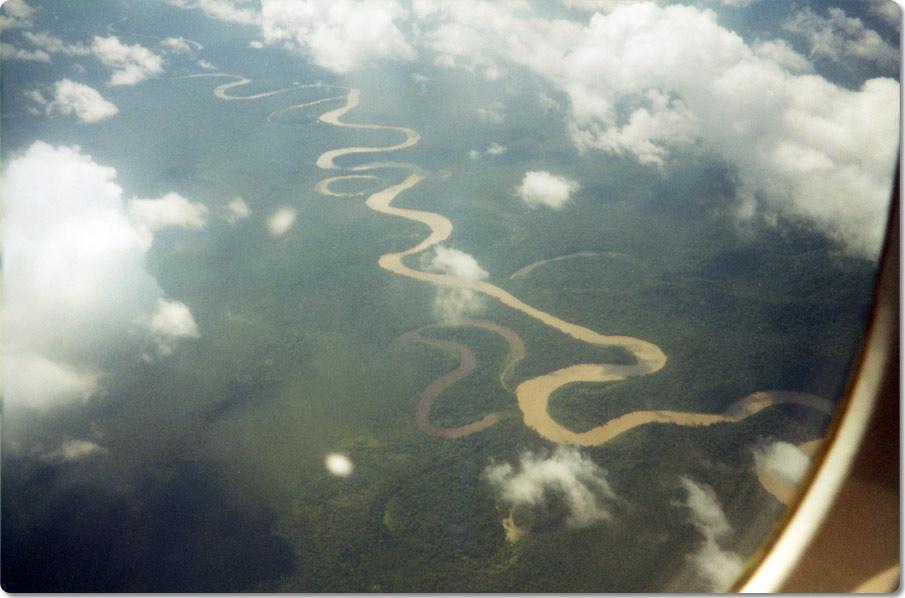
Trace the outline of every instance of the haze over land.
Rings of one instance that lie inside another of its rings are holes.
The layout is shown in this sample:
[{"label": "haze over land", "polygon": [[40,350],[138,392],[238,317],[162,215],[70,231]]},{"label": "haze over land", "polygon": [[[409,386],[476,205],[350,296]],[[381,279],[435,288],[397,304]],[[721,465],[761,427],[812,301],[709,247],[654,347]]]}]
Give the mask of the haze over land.
[{"label": "haze over land", "polygon": [[2,36],[2,174],[4,255],[2,584],[7,591],[695,591],[725,589],[768,533],[810,461],[802,449],[821,439],[840,396],[868,311],[899,139],[898,14],[888,3],[665,3],[320,2],[195,0],[71,3],[8,0],[0,9]]}]

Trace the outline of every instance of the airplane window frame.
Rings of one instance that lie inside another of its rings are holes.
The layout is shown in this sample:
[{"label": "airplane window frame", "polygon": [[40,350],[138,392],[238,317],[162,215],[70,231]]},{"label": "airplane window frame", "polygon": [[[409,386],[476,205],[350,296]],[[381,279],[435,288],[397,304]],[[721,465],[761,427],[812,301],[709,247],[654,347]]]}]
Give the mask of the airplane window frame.
[{"label": "airplane window frame", "polygon": [[888,226],[875,289],[875,299],[861,354],[849,382],[845,401],[837,412],[826,436],[827,440],[815,458],[805,482],[799,488],[796,500],[731,590],[749,593],[785,592],[895,592],[900,585],[900,526],[899,503],[900,489],[899,360],[900,245],[899,233],[900,167],[897,166],[890,205]]}]

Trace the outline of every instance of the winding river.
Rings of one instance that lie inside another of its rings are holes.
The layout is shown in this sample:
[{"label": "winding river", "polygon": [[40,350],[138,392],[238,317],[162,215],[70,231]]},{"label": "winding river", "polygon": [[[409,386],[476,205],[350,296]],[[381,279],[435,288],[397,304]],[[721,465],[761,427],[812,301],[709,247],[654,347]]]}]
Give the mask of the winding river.
[{"label": "winding river", "polygon": [[[300,85],[244,96],[229,95],[228,91],[250,83],[251,79],[242,76],[219,73],[194,75],[200,77],[227,77],[235,80],[215,87],[215,96],[225,100],[253,100],[298,89],[313,88],[344,90],[345,94],[293,105],[271,113],[267,118],[271,123],[277,114],[345,97],[345,105],[319,115],[321,122],[337,127],[398,132],[402,140],[392,145],[342,148],[326,151],[317,158],[316,165],[323,170],[345,170],[353,173],[336,175],[321,180],[313,187],[320,193],[333,196],[356,196],[363,192],[343,193],[330,190],[336,181],[377,177],[363,172],[389,166],[409,170],[410,174],[401,182],[370,194],[365,203],[371,210],[426,225],[429,232],[419,243],[404,251],[380,255],[378,266],[397,275],[441,286],[467,288],[492,298],[574,338],[587,343],[622,347],[636,357],[635,365],[579,364],[557,370],[522,382],[514,390],[524,423],[551,441],[589,446],[604,443],[624,432],[646,423],[667,422],[690,426],[705,426],[720,422],[736,422],[776,403],[800,404],[831,413],[833,404],[816,396],[784,391],[767,391],[754,393],[737,401],[721,414],[681,412],[664,410],[631,412],[582,433],[573,432],[558,424],[548,413],[549,398],[559,387],[576,382],[606,382],[655,373],[664,367],[668,358],[656,344],[633,337],[606,335],[564,320],[525,303],[507,291],[488,282],[414,269],[403,263],[404,257],[420,253],[447,240],[453,229],[451,221],[438,213],[395,207],[391,203],[400,193],[416,187],[428,174],[415,165],[389,162],[370,163],[344,167],[337,165],[336,160],[344,156],[391,152],[414,146],[421,140],[418,131],[405,127],[344,122],[343,117],[360,103],[360,89],[322,84]],[[475,357],[470,348],[458,342],[421,336],[416,329],[402,336],[403,341],[427,343],[452,350],[459,355],[460,365],[435,380],[422,392],[416,414],[418,425],[427,433],[448,438],[455,438],[487,428],[498,420],[499,414],[492,413],[471,424],[449,429],[435,427],[427,420],[430,407],[443,390],[475,368]],[[515,332],[491,321],[471,319],[442,324],[482,327],[502,335],[509,343],[510,350],[501,373],[501,384],[510,391],[513,368],[526,352],[525,344]],[[524,273],[546,260],[522,269]],[[589,255],[593,252],[581,252],[574,257]]]},{"label": "winding river", "polygon": [[559,256],[534,262],[523,267],[510,275],[509,279],[516,279],[525,277],[532,271],[538,267],[551,263],[561,261],[577,258],[583,258],[603,256],[610,257],[616,257],[622,255],[614,252],[590,251],[581,251],[573,253]]},{"label": "winding river", "polygon": [[486,329],[501,335],[507,341],[509,348],[504,360],[499,379],[502,386],[508,390],[515,365],[526,355],[526,346],[518,334],[506,327],[489,320],[469,318],[448,322],[429,325],[403,334],[399,339],[405,342],[416,342],[454,351],[458,355],[459,365],[454,369],[442,375],[429,384],[421,393],[416,413],[417,424],[425,433],[446,438],[455,438],[484,429],[497,422],[501,414],[492,413],[473,423],[453,428],[438,428],[429,422],[429,413],[432,405],[444,390],[473,371],[476,366],[475,353],[466,345],[456,341],[422,336],[419,332],[426,329],[448,326],[478,327]]}]

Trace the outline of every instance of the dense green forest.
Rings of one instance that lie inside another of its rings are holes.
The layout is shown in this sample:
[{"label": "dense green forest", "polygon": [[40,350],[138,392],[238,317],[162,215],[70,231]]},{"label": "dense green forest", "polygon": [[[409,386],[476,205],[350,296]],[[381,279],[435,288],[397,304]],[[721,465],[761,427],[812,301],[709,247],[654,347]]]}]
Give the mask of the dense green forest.
[{"label": "dense green forest", "polygon": [[438,327],[425,330],[424,335],[461,341],[475,351],[477,362],[475,370],[445,390],[433,405],[430,414],[430,421],[441,428],[450,428],[467,424],[478,420],[490,413],[497,412],[507,408],[511,411],[515,400],[512,393],[505,388],[500,381],[501,370],[509,347],[503,338],[488,330],[471,327],[452,328]]},{"label": "dense green forest", "polygon": [[[435,348],[398,342],[401,333],[433,322],[430,307],[435,292],[430,286],[395,278],[375,267],[377,253],[408,247],[419,238],[417,225],[371,216],[361,236],[347,239],[343,274],[333,283],[324,268],[299,268],[263,297],[252,295],[259,318],[298,330],[297,355],[281,349],[285,332],[274,335],[273,366],[284,363],[306,398],[317,396],[315,371],[327,397],[344,388],[360,417],[343,422],[340,445],[357,467],[347,480],[329,476],[312,461],[292,481],[282,480],[280,535],[289,541],[299,561],[294,573],[278,582],[276,589],[298,591],[596,591],[607,587],[627,592],[675,582],[687,566],[679,556],[695,549],[702,540],[682,506],[682,476],[713,486],[735,531],[723,548],[750,556],[783,507],[759,485],[753,469],[752,447],[767,438],[797,443],[820,437],[828,418],[803,407],[774,406],[742,422],[698,428],[648,423],[602,446],[582,450],[605,471],[616,497],[611,520],[572,530],[553,514],[512,513],[528,533],[515,543],[505,541],[502,522],[511,512],[481,477],[490,463],[516,463],[523,451],[553,446],[522,424],[511,390],[521,381],[576,363],[631,363],[632,357],[620,349],[586,345],[489,299],[480,315],[509,327],[525,340],[527,352],[506,389],[498,381],[508,345],[502,337],[481,328],[440,326],[422,330],[423,335],[456,340],[469,346],[478,357],[475,371],[446,390],[434,405],[430,420],[440,427],[458,426],[499,410],[507,416],[488,429],[452,441],[425,436],[413,422],[419,393],[434,379],[457,366],[458,357]],[[799,242],[777,239],[768,255],[726,235],[711,244],[700,244],[684,269],[667,266],[654,250],[612,243],[626,258],[603,256],[541,265],[520,279],[508,280],[508,273],[530,262],[527,254],[493,280],[532,305],[605,334],[630,334],[659,344],[669,357],[666,368],[653,375],[607,384],[573,384],[558,390],[549,407],[554,417],[569,428],[586,429],[638,408],[718,412],[748,393],[771,388],[808,391],[834,400],[843,384],[849,349],[842,340],[861,320],[850,287],[870,285],[865,267],[841,254],[800,251]],[[237,395],[256,393],[241,385],[209,409],[221,421],[242,414]],[[539,260],[576,250],[580,232],[531,250]],[[341,363],[368,369],[366,385],[347,380]],[[846,276],[851,285],[828,286],[799,283],[805,275],[812,280]],[[293,397],[285,385],[268,398],[285,409]],[[638,215],[622,207],[610,214],[638,227]],[[479,260],[498,245],[481,247],[476,239],[470,249]],[[327,352],[348,357],[332,364],[317,357]],[[425,198],[404,197],[402,202],[424,209]],[[354,218],[355,203],[346,201],[344,219]],[[312,280],[320,285],[317,295],[305,294]],[[292,259],[306,259],[302,247]]]}]

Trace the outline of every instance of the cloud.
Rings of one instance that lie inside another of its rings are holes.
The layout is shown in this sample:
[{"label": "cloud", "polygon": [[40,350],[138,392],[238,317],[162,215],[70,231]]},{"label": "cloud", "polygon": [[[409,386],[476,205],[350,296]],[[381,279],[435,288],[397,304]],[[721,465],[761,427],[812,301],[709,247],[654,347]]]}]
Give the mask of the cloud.
[{"label": "cloud", "polygon": [[501,102],[496,101],[491,103],[484,107],[478,109],[477,112],[478,116],[481,121],[493,124],[502,124],[505,119],[505,105]]},{"label": "cloud", "polygon": [[49,54],[42,50],[26,50],[20,49],[7,43],[2,43],[0,46],[0,54],[2,54],[2,59],[9,60],[37,61],[44,62],[50,62],[51,58]]},{"label": "cloud", "polygon": [[[618,155],[627,152],[634,155],[641,164],[663,165],[669,152],[668,146],[694,141],[698,126],[697,118],[682,101],[656,89],[650,89],[636,95],[632,100],[634,107],[628,115],[621,119],[614,118],[604,125],[597,117],[615,110],[613,106],[598,103],[600,99],[584,90],[576,90],[572,97],[573,119],[569,126],[570,134],[574,143],[582,150],[599,149]],[[601,107],[603,112],[594,114]]]},{"label": "cloud", "polygon": [[888,0],[868,0],[866,4],[869,11],[883,20],[888,25],[895,28],[898,32],[902,18],[902,12],[901,8],[897,2]]},{"label": "cloud", "polygon": [[176,340],[187,338],[200,338],[200,331],[188,307],[182,302],[158,298],[156,310],[150,315],[144,313],[137,316],[134,322],[149,332],[154,344],[154,350],[143,349],[142,358],[146,361],[151,362],[160,357],[165,357],[173,353]]},{"label": "cloud", "polygon": [[588,12],[596,12],[602,9],[598,0],[560,0],[561,3],[570,8]]},{"label": "cloud", "polygon": [[163,39],[159,44],[167,51],[175,53],[191,53],[192,49],[188,42],[182,37],[170,37]]},{"label": "cloud", "polygon": [[578,190],[579,184],[572,180],[543,171],[528,171],[525,175],[522,182],[516,191],[517,195],[532,208],[544,205],[556,210],[561,208],[569,199],[572,193]]},{"label": "cloud", "polygon": [[525,507],[539,513],[542,520],[556,520],[561,516],[567,526],[581,528],[612,518],[605,502],[616,499],[605,477],[605,472],[589,458],[584,456],[577,447],[560,445],[551,455],[526,452],[521,455],[517,469],[508,463],[491,465],[484,470],[483,477],[495,491],[499,500],[514,508]]},{"label": "cloud", "polygon": [[[852,253],[872,258],[878,254],[884,232],[889,191],[898,145],[899,83],[891,78],[871,78],[858,90],[849,90],[810,73],[799,72],[804,65],[780,43],[749,47],[741,36],[720,26],[714,12],[687,5],[646,2],[608,3],[581,23],[527,16],[522,5],[478,2],[433,4],[423,11],[426,40],[437,27],[452,21],[482,40],[484,45],[458,47],[453,64],[466,64],[482,55],[525,69],[545,80],[568,101],[566,127],[577,149],[636,157],[639,162],[664,167],[675,149],[697,142],[718,154],[738,173],[738,198],[766,211],[809,220]],[[888,56],[884,47],[846,18],[843,24],[853,32],[843,39],[857,41],[864,55]],[[843,20],[840,12],[829,19]]]},{"label": "cloud", "polygon": [[91,54],[90,49],[81,44],[68,44],[59,38],[53,36],[46,32],[35,33],[28,31],[24,31],[23,36],[27,38],[31,43],[41,49],[51,53],[61,53],[70,56],[82,56]]},{"label": "cloud", "polygon": [[[103,98],[99,92],[88,86],[68,79],[64,79],[56,82],[54,88],[54,100],[47,105],[47,114],[58,113],[66,115],[73,114],[83,123],[93,123],[109,118],[118,113],[118,108],[112,103]],[[34,99],[41,100],[40,94]]]},{"label": "cloud", "polygon": [[63,442],[59,448],[51,452],[42,455],[41,459],[45,461],[59,463],[66,463],[81,460],[89,457],[108,453],[108,450],[91,441],[75,439],[71,439]]},{"label": "cloud", "polygon": [[350,459],[345,455],[340,453],[330,453],[325,458],[325,466],[329,473],[338,477],[348,477],[354,470],[354,465]]},{"label": "cloud", "polygon": [[100,387],[101,373],[90,368],[77,368],[68,364],[55,362],[42,355],[35,353],[14,351],[4,348],[2,364],[2,383],[3,399],[7,405],[23,405],[42,410],[63,402],[86,401],[97,393]]},{"label": "cloud", "polygon": [[811,458],[794,445],[786,442],[778,441],[756,447],[753,451],[756,467],[758,471],[775,478],[790,486],[796,486],[803,478],[810,466]]},{"label": "cloud", "polygon": [[134,220],[152,231],[171,226],[177,226],[198,229],[205,227],[208,208],[202,204],[191,202],[177,193],[171,192],[158,199],[132,199],[128,205],[128,213]]},{"label": "cloud", "polygon": [[157,301],[157,310],[148,318],[143,316],[138,318],[138,322],[144,324],[153,335],[157,343],[158,350],[160,355],[169,355],[173,350],[171,341],[181,338],[200,338],[200,331],[189,309],[184,303],[177,301],[169,301],[161,297]]},{"label": "cloud", "polygon": [[470,150],[468,154],[471,160],[476,160],[483,155],[502,155],[507,149],[507,147],[493,141],[483,152],[479,150]]},{"label": "cloud", "polygon": [[0,7],[0,29],[6,30],[16,28],[28,28],[33,26],[32,17],[34,13],[34,9],[24,0],[6,0]]},{"label": "cloud", "polygon": [[242,198],[237,196],[228,202],[227,207],[229,214],[227,215],[227,219],[231,224],[247,217],[252,213],[250,209]]},{"label": "cloud", "polygon": [[267,43],[284,43],[308,53],[314,63],[337,73],[347,73],[376,60],[412,60],[416,53],[396,23],[408,14],[397,0],[306,0],[302,2],[295,0],[262,0],[262,34]]},{"label": "cloud", "polygon": [[31,114],[37,116],[46,113],[49,102],[39,90],[34,89],[23,92],[23,96],[42,107],[43,107],[43,110],[33,105],[26,105],[26,110]]},{"label": "cloud", "polygon": [[[163,73],[163,58],[141,45],[125,45],[116,37],[103,37],[95,36],[90,47],[80,44],[70,44],[46,32],[35,33],[25,30],[23,34],[38,50],[27,52],[10,47],[8,53],[4,50],[4,57],[25,59],[29,55],[38,60],[50,61],[49,53],[54,54],[58,53],[73,56],[93,55],[105,65],[114,69],[108,85],[134,85],[154,75]],[[170,37],[162,41],[161,45],[167,52],[190,52],[191,48],[187,39]]]},{"label": "cloud", "polygon": [[797,12],[785,21],[782,26],[784,30],[802,36],[808,43],[811,56],[824,57],[836,62],[843,62],[848,59],[853,58],[874,63],[883,68],[898,69],[900,53],[875,31],[866,27],[860,19],[848,17],[842,8],[829,7],[825,17],[819,15],[810,8],[805,8]]},{"label": "cloud", "polygon": [[174,338],[185,337],[199,337],[200,333],[188,307],[183,303],[176,301],[169,301],[160,297],[157,302],[157,310],[151,317],[148,324],[149,329],[154,333],[161,336]]},{"label": "cloud", "polygon": [[[461,251],[437,245],[433,254],[424,254],[421,259],[421,267],[425,270],[454,277],[468,281],[484,280],[488,277],[488,273],[480,267],[473,257]],[[434,316],[444,321],[452,321],[480,312],[483,307],[483,301],[481,295],[472,289],[464,287],[436,285],[437,294],[435,298],[433,309]]]},{"label": "cloud", "polygon": [[[469,71],[482,74],[484,78],[491,81],[499,79],[503,73],[496,61],[489,56],[490,50],[490,44],[477,31],[461,24],[453,22],[440,24],[426,36],[426,42],[437,55],[434,61],[436,65],[449,68],[463,68]],[[416,10],[420,10],[421,14],[425,17],[425,4],[416,5]]]},{"label": "cloud", "polygon": [[107,367],[115,367],[120,359],[156,334],[139,320],[154,315],[164,294],[156,280],[145,268],[145,256],[153,241],[150,231],[130,218],[113,168],[98,164],[76,147],[55,147],[37,140],[24,154],[5,161],[2,176],[2,232],[4,240],[3,284],[2,389],[5,406],[46,408],[73,400],[85,399],[102,391],[101,382]]},{"label": "cloud", "polygon": [[468,254],[458,250],[449,248],[442,246],[437,246],[433,255],[428,265],[428,270],[450,275],[467,280],[482,280],[487,278],[488,273],[480,267],[475,259]]},{"label": "cloud", "polygon": [[684,506],[691,508],[691,522],[706,536],[711,536],[718,539],[726,536],[733,531],[730,525],[712,488],[705,484],[699,484],[688,478],[682,478],[681,483],[688,493]]},{"label": "cloud", "polygon": [[538,96],[538,103],[543,111],[546,113],[553,112],[558,112],[562,110],[562,108],[559,102],[545,93],[540,93]]},{"label": "cloud", "polygon": [[795,51],[789,43],[781,39],[762,41],[754,45],[752,49],[759,57],[778,65],[793,73],[809,73],[813,72],[813,66],[806,57]]},{"label": "cloud", "polygon": [[134,85],[152,76],[161,74],[163,70],[163,59],[150,50],[140,45],[124,45],[116,36],[106,37],[94,36],[91,46],[91,51],[103,64],[113,69],[109,85],[113,86],[124,85]]},{"label": "cloud", "polygon": [[705,484],[699,484],[687,478],[682,478],[681,482],[688,494],[686,500],[682,505],[690,509],[690,521],[704,537],[704,542],[695,553],[687,556],[688,560],[696,569],[708,586],[705,591],[724,591],[735,581],[742,570],[744,562],[737,554],[721,548],[719,541],[726,538],[732,533],[732,529],[712,488]]},{"label": "cloud", "polygon": [[[260,15],[257,11],[247,8],[241,8],[234,3],[227,0],[163,0],[168,4],[185,9],[196,9],[201,10],[209,16],[225,22],[242,24],[247,25],[256,25],[260,23]],[[252,4],[246,1],[245,4]]]},{"label": "cloud", "polygon": [[202,59],[198,61],[198,65],[202,68],[209,70],[216,70],[216,66],[207,60]]},{"label": "cloud", "polygon": [[276,237],[281,236],[289,230],[295,222],[297,214],[296,210],[288,207],[285,207],[278,210],[271,215],[267,222],[268,229],[271,235]]}]

